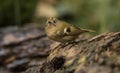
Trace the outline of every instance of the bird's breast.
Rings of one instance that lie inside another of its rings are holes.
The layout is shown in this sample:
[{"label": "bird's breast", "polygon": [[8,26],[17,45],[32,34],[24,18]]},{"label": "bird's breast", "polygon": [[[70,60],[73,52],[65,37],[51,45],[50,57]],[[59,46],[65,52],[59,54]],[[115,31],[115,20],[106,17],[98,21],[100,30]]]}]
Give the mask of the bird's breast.
[{"label": "bird's breast", "polygon": [[45,30],[46,34],[50,39],[50,37],[54,37],[56,35],[57,29],[52,27],[46,27]]}]

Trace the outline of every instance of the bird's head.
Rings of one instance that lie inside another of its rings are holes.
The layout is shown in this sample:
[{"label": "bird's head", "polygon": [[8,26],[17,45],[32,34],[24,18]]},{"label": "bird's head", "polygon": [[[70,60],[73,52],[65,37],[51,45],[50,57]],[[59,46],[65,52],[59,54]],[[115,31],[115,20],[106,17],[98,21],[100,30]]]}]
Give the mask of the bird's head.
[{"label": "bird's head", "polygon": [[46,24],[49,26],[56,26],[57,20],[57,19],[53,17],[49,17],[51,18],[48,18]]}]

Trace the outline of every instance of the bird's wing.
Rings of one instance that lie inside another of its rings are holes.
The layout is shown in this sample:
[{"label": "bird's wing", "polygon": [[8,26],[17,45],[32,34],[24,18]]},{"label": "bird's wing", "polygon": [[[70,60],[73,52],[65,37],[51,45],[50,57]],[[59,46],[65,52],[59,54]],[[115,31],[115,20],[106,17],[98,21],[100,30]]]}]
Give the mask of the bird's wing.
[{"label": "bird's wing", "polygon": [[86,32],[95,32],[95,31],[87,29],[79,28],[73,27],[75,26],[71,26],[64,29],[64,34],[68,36],[78,35],[83,33]]},{"label": "bird's wing", "polygon": [[60,30],[56,32],[55,36],[57,37],[61,37],[68,36],[66,35],[68,34],[64,33],[65,32]]},{"label": "bird's wing", "polygon": [[68,27],[67,26],[64,30],[64,35],[69,36],[73,35],[77,35],[79,30],[79,29],[72,26]]}]

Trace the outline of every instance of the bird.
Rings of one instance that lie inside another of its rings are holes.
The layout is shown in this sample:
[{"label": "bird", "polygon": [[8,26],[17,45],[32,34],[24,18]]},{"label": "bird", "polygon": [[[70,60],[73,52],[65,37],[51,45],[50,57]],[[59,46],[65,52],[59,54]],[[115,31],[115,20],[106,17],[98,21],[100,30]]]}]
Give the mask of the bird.
[{"label": "bird", "polygon": [[62,20],[60,20],[54,17],[49,17],[51,18],[48,18],[46,23],[45,30],[47,37],[52,40],[63,43],[65,43],[73,41],[77,38],[78,38],[79,35],[86,32],[95,32],[92,30],[87,29],[79,28],[71,24],[69,24],[69,23]]}]

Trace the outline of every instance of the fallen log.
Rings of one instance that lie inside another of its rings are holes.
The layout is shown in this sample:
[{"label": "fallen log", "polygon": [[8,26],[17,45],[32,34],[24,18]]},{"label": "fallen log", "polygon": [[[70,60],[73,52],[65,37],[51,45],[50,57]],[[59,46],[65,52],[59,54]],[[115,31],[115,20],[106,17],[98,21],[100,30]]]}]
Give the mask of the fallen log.
[{"label": "fallen log", "polygon": [[63,47],[60,46],[54,49],[52,48],[57,47],[55,46],[59,44],[53,43],[55,44],[51,45],[51,51],[48,57],[46,62],[44,62],[41,66],[37,66],[30,68],[24,72],[27,73],[120,73],[120,32],[110,32],[112,33],[107,33],[96,36],[88,39],[84,39],[83,41],[79,41],[78,43],[74,43],[67,45],[66,45]]}]

